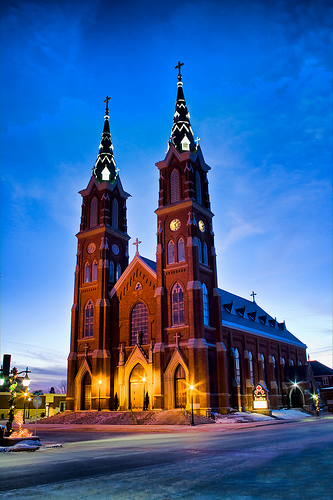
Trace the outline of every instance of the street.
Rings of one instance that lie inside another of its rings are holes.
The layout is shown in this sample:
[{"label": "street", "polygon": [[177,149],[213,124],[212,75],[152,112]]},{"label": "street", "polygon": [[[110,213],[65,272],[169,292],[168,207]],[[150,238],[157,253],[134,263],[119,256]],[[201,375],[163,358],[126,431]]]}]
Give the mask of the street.
[{"label": "street", "polygon": [[281,499],[314,498],[333,499],[333,417],[328,418],[246,427],[230,430],[213,425],[182,429],[172,432],[168,430],[131,432],[111,433],[103,431],[83,430],[74,432],[67,430],[40,432],[41,439],[64,444],[62,448],[41,450],[37,452],[7,453],[0,454],[0,497],[13,498],[19,495],[24,498],[50,498],[161,499],[169,499],[212,498]]}]

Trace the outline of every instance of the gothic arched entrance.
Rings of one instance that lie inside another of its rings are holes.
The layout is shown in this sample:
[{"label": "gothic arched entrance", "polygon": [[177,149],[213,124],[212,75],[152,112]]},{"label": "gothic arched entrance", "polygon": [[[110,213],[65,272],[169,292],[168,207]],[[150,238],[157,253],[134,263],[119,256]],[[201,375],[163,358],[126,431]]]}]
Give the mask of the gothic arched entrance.
[{"label": "gothic arched entrance", "polygon": [[295,387],[291,392],[291,398],[290,396],[291,402],[291,406],[294,408],[302,408],[303,406],[303,396],[301,390],[297,387]]},{"label": "gothic arched entrance", "polygon": [[91,377],[90,375],[87,371],[82,381],[81,405],[81,410],[90,410],[91,408]]},{"label": "gothic arched entrance", "polygon": [[147,378],[146,373],[142,365],[138,363],[133,369],[130,376],[130,408],[133,410],[143,410],[144,406],[144,398],[146,394],[147,388],[147,384],[146,380]]},{"label": "gothic arched entrance", "polygon": [[175,385],[175,408],[187,407],[186,406],[186,400],[187,396],[186,387],[186,378],[185,371],[182,365],[180,364],[179,363],[175,371],[174,381]]}]

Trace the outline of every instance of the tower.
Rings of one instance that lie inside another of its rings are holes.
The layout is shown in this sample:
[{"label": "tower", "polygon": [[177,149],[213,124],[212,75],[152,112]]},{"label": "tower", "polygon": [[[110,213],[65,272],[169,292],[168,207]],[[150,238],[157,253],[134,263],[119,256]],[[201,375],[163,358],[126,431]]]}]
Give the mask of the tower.
[{"label": "tower", "polygon": [[[158,223],[156,260],[157,286],[156,292],[157,306],[157,342],[167,346],[174,344],[174,338],[177,337],[177,348],[181,348],[187,359],[189,373],[186,378],[196,389],[195,400],[201,409],[217,406],[217,395],[218,391],[216,379],[217,362],[216,343],[220,341],[221,333],[221,312],[217,286],[216,258],[212,225],[213,214],[210,205],[207,174],[210,168],[205,162],[198,139],[194,140],[189,114],[184,95],[180,61],[178,65],[178,90],[171,134],[165,159],[156,164],[160,172],[159,185],[159,205],[156,211]],[[166,355],[161,348],[159,364],[163,365],[163,359]],[[163,393],[170,392],[165,386]]]},{"label": "tower", "polygon": [[111,323],[111,311],[109,299],[109,292],[128,265],[128,242],[126,210],[126,199],[130,196],[123,189],[115,162],[109,122],[109,97],[104,101],[106,105],[103,130],[96,162],[93,168],[91,177],[86,189],[80,191],[82,198],[82,206],[80,230],[76,236],[78,240],[71,327],[71,343],[68,364],[67,408],[73,410],[109,408],[110,395],[112,391],[111,368],[111,356],[110,352],[112,332]]}]

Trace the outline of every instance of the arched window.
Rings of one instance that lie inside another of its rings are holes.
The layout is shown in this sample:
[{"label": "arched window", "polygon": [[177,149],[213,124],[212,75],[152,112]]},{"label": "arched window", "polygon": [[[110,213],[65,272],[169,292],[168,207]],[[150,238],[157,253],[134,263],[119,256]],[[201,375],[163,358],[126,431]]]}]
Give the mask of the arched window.
[{"label": "arched window", "polygon": [[94,312],[94,308],[93,304],[91,300],[90,299],[86,305],[84,315],[84,337],[92,337],[93,335]]},{"label": "arched window", "polygon": [[167,260],[168,264],[170,264],[175,263],[175,246],[173,241],[171,239],[168,243],[168,247]]},{"label": "arched window", "polygon": [[267,378],[265,362],[265,358],[263,354],[260,354],[260,357],[262,364],[263,379],[266,385],[267,388]]},{"label": "arched window", "polygon": [[201,180],[200,175],[198,171],[196,171],[195,174],[195,185],[196,197],[196,201],[200,204],[202,204],[201,187]]},{"label": "arched window", "polygon": [[120,277],[121,275],[121,267],[119,263],[118,263],[116,267],[116,280],[117,282]]},{"label": "arched window", "polygon": [[184,240],[181,236],[178,241],[178,247],[177,251],[178,255],[178,262],[186,261],[185,260],[185,245]]},{"label": "arched window", "polygon": [[109,268],[109,282],[113,283],[114,281],[114,262],[112,261],[110,261]]},{"label": "arched window", "polygon": [[138,302],[133,309],[131,317],[131,345],[140,344],[148,344],[148,311],[146,306],[142,302]]},{"label": "arched window", "polygon": [[111,222],[112,228],[117,229],[118,229],[118,202],[116,198],[114,198],[112,202],[112,218]]},{"label": "arched window", "polygon": [[254,385],[254,373],[253,360],[253,356],[251,351],[248,352],[249,366],[249,378],[252,385]]},{"label": "arched window", "polygon": [[209,326],[210,322],[209,307],[209,297],[207,287],[205,283],[202,284],[203,296],[203,307],[204,325],[205,325]]},{"label": "arched window", "polygon": [[97,263],[95,260],[92,265],[92,281],[97,281]]},{"label": "arched window", "polygon": [[171,299],[172,301],[172,324],[173,326],[177,325],[181,325],[184,324],[184,295],[183,290],[179,283],[176,283],[173,288],[172,291],[172,295]]},{"label": "arched window", "polygon": [[179,173],[177,169],[174,169],[171,174],[170,179],[171,199],[171,203],[178,202],[180,199],[180,180]]},{"label": "arched window", "polygon": [[271,356],[273,366],[273,370],[275,382],[278,382],[278,372],[277,365],[276,361],[275,356]]},{"label": "arched window", "polygon": [[90,281],[90,267],[88,263],[85,264],[84,275],[84,282],[86,283]]},{"label": "arched window", "polygon": [[199,259],[199,263],[202,263],[202,244],[200,239],[198,238],[197,237],[198,249]]},{"label": "arched window", "polygon": [[235,372],[234,374],[237,385],[240,386],[241,384],[241,376],[240,363],[240,359],[239,352],[237,348],[233,349],[232,350],[234,357],[234,366]]},{"label": "arched window", "polygon": [[90,209],[90,228],[97,226],[98,216],[98,202],[96,197],[94,197],[91,202]]},{"label": "arched window", "polygon": [[206,265],[208,265],[208,258],[207,243],[205,242],[203,242],[203,263]]}]

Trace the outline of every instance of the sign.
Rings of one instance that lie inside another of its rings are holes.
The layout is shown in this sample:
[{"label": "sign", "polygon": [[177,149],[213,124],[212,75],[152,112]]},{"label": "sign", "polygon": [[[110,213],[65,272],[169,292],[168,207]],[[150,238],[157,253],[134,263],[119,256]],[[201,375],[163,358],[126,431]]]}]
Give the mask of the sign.
[{"label": "sign", "polygon": [[267,390],[262,384],[258,383],[253,393],[253,409],[257,409],[261,410],[264,409],[268,409],[268,399]]},{"label": "sign", "polygon": [[36,409],[40,407],[42,403],[42,398],[39,396],[37,396],[33,398],[33,404]]}]

